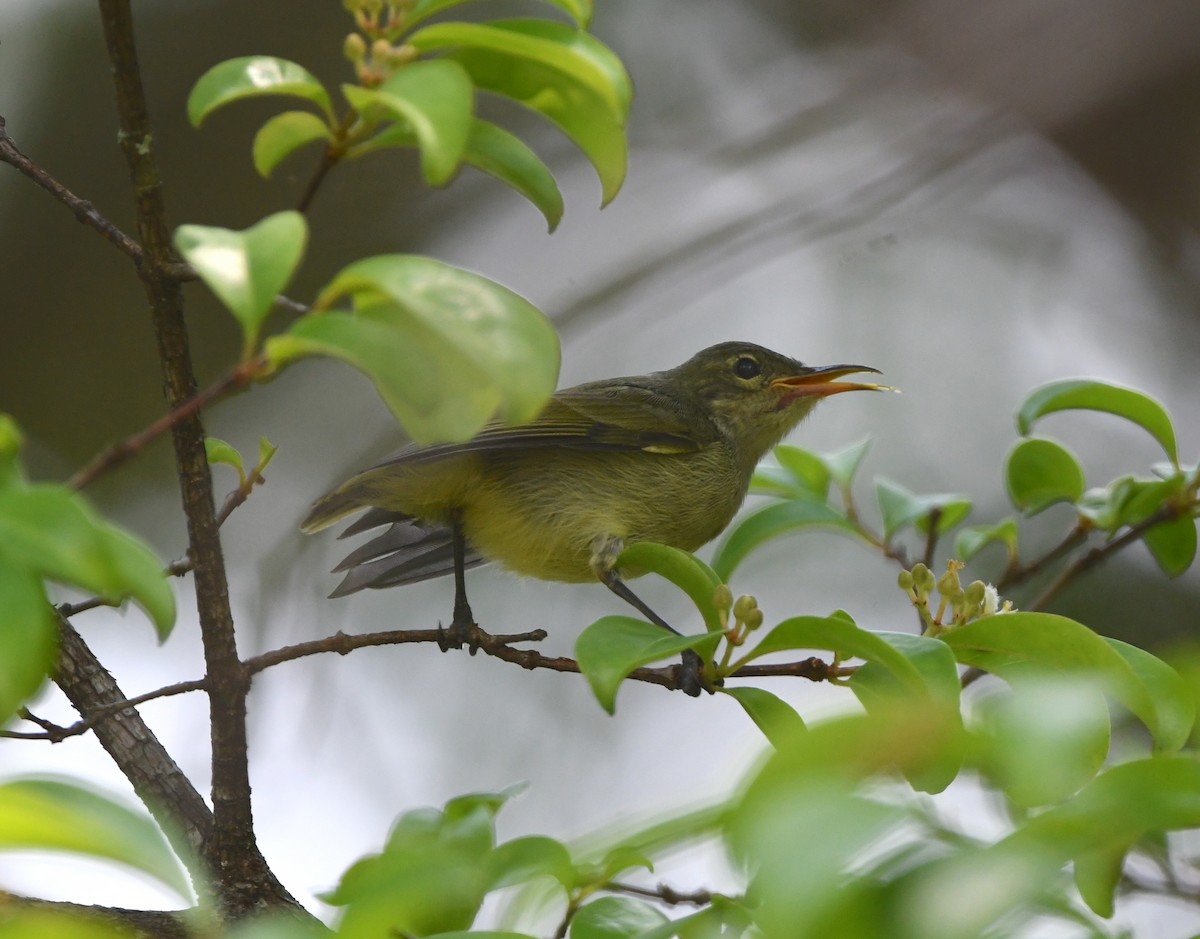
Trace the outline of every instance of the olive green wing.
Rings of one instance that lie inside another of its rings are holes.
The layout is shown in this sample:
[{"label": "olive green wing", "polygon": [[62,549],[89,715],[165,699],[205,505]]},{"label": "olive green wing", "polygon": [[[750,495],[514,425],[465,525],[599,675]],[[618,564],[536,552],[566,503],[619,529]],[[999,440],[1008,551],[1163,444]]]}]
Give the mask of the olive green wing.
[{"label": "olive green wing", "polygon": [[700,449],[717,439],[717,430],[703,413],[689,408],[652,387],[603,382],[579,386],[556,393],[540,414],[529,423],[512,426],[492,422],[471,440],[461,443],[406,447],[372,469],[406,463],[412,465],[482,451],[538,447],[617,451],[646,451],[660,453],[684,453]]}]

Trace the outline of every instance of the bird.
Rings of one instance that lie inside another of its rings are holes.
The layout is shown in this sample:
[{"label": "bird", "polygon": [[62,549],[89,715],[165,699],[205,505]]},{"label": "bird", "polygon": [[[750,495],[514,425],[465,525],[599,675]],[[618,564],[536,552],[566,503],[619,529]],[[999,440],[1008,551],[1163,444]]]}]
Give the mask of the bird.
[{"label": "bird", "polygon": [[[733,341],[707,347],[674,369],[589,382],[556,392],[532,421],[512,426],[493,421],[467,442],[406,446],[386,460],[356,474],[315,502],[300,527],[305,534],[320,531],[357,512],[364,512],[339,537],[388,527],[347,556],[333,571],[346,574],[330,598],[454,574],[456,599],[446,643],[460,648],[475,622],[466,594],[464,571],[492,560],[522,576],[572,583],[599,581],[662,628],[676,632],[629,588],[626,580],[644,573],[617,564],[625,545],[650,541],[693,552],[717,536],[731,521],[745,499],[754,469],[761,459],[825,397],[852,390],[891,390],[885,386],[837,379],[877,369],[861,365],[811,366],[753,343]],[[700,695],[702,661],[686,652],[677,684],[689,695]]]}]

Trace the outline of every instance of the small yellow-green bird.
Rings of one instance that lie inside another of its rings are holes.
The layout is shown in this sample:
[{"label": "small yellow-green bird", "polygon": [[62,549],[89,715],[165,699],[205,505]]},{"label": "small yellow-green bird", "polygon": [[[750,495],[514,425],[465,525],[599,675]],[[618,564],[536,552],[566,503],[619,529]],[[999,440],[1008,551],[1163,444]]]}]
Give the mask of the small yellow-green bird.
[{"label": "small yellow-green bird", "polygon": [[[589,382],[557,392],[533,421],[512,427],[493,422],[467,443],[406,447],[387,460],[356,475],[316,502],[301,526],[304,532],[316,532],[357,511],[368,509],[341,537],[388,525],[388,529],[346,557],[335,570],[347,572],[331,598],[368,588],[383,588],[455,573],[455,606],[448,642],[460,647],[474,621],[465,593],[465,569],[495,560],[516,573],[556,582],[600,581],[658,625],[672,629],[632,592],[623,579],[644,572],[619,569],[616,562],[625,545],[648,540],[693,552],[722,532],[744,501],[755,465],[826,396],[851,390],[885,390],[879,385],[837,381],[846,374],[878,371],[860,364],[813,367],[749,342],[726,342],[707,348],[675,368],[646,375]],[[678,678],[679,687],[693,696],[701,691],[699,656],[690,653]]]}]

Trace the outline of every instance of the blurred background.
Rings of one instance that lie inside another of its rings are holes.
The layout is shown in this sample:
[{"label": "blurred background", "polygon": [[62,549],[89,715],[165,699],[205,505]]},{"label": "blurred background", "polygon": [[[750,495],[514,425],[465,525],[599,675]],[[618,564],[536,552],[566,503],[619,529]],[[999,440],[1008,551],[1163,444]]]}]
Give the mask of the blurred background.
[{"label": "blurred background", "polygon": [[[291,296],[304,301],[345,263],[368,254],[419,251],[481,272],[531,299],[561,327],[564,383],[670,367],[720,339],[751,339],[815,364],[850,361],[876,365],[904,396],[847,396],[827,402],[790,440],[818,451],[873,437],[858,498],[871,515],[870,478],[881,473],[919,492],[959,491],[975,499],[974,523],[1009,514],[1000,467],[1014,439],[1013,412],[1033,386],[1058,378],[1089,375],[1134,386],[1157,396],[1174,416],[1185,461],[1200,449],[1200,6],[1192,0],[1020,0],[967,4],[947,0],[741,0],[601,0],[594,31],[624,59],[635,82],[628,183],[602,213],[597,179],[568,142],[530,116],[496,106],[506,126],[519,127],[560,178],[568,213],[555,235],[518,195],[467,168],[446,191],[422,189],[412,157],[390,151],[334,171],[310,212],[314,240]],[[730,793],[765,744],[735,703],[721,696],[692,700],[645,685],[622,688],[615,719],[603,714],[578,676],[526,671],[483,657],[402,646],[300,660],[259,676],[251,699],[252,769],[263,850],[287,886],[312,907],[352,859],[379,846],[399,811],[525,780],[530,789],[501,813],[501,834],[579,835]],[[128,261],[9,167],[0,167],[0,405],[25,428],[32,474],[61,480],[107,443],[144,426],[164,410],[149,318]],[[335,632],[432,626],[449,618],[452,588],[446,580],[326,602],[345,543],[301,536],[295,526],[315,496],[402,442],[365,378],[334,364],[305,363],[208,413],[207,430],[252,454],[262,434],[281,447],[267,482],[222,530],[244,654]],[[191,84],[213,62],[260,52],[298,60],[333,87],[350,76],[339,50],[350,23],[337,2],[181,0],[136,6],[142,64],[172,221],[240,227],[295,203],[317,157],[295,156],[264,184],[248,158],[253,132],[277,105],[246,102],[191,130],[182,107]],[[9,0],[0,7],[0,108],[12,136],[30,156],[128,232],[134,229],[99,22],[91,6],[63,0]],[[867,628],[911,630],[915,624],[888,562],[832,534],[813,534],[764,548],[734,579],[735,592],[756,594],[769,620],[845,607]],[[1061,596],[1055,610],[1152,649],[1195,630],[1200,590],[1197,571],[1166,584],[1140,545]],[[548,628],[547,653],[566,654],[585,625],[624,606],[602,587],[541,584],[485,567],[468,576],[476,616],[493,633]],[[181,584],[182,623],[162,649],[138,614],[94,611],[75,622],[130,695],[203,672],[187,583]],[[102,508],[175,559],[186,543],[166,440],[89,491]],[[0,856],[0,885],[44,896],[128,906],[168,901],[131,879],[50,857]],[[1093,486],[1161,459],[1149,436],[1116,420],[1074,415],[1049,418],[1043,427],[1079,453]],[[129,792],[90,737],[58,745],[0,741],[3,772],[71,772]],[[200,788],[206,787],[207,707],[196,695],[148,704],[143,714]],[[234,321],[194,284],[187,313],[202,385],[238,354]],[[1136,900],[1118,915],[1141,936],[1182,937],[1200,929],[1197,911]],[[854,706],[847,692],[778,678],[768,686],[811,718]],[[709,851],[657,872],[680,888],[720,883],[722,862]],[[666,583],[638,584],[650,605],[687,630],[689,606]],[[1053,510],[1031,527],[1026,548],[1050,544],[1070,520]],[[479,17],[546,11],[544,5],[496,3],[466,8]],[[50,692],[36,710],[68,723],[71,710]],[[236,485],[217,468],[219,494]]]}]

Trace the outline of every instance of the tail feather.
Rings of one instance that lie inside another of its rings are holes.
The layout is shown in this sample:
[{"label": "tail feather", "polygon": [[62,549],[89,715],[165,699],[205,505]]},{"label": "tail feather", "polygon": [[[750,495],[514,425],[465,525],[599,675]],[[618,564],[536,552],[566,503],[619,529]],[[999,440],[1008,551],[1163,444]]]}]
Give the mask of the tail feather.
[{"label": "tail feather", "polygon": [[[379,589],[422,581],[451,573],[454,568],[452,533],[449,528],[430,528],[412,521],[394,523],[388,530],[352,552],[334,570],[347,572],[342,581],[329,596],[334,599],[364,589]],[[486,559],[468,543],[464,556],[464,568],[468,569],[486,563]]]}]

